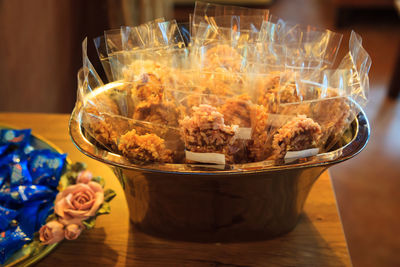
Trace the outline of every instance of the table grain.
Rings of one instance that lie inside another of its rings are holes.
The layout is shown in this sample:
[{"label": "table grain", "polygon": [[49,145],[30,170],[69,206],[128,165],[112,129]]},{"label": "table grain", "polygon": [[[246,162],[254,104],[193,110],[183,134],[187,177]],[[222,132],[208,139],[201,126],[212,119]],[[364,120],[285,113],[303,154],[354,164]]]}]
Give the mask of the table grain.
[{"label": "table grain", "polygon": [[350,259],[332,188],[329,172],[324,172],[314,185],[306,202],[302,216],[296,228],[291,232],[283,236],[271,240],[237,243],[196,243],[181,241],[171,241],[147,235],[136,230],[129,221],[128,209],[123,191],[117,179],[111,170],[105,165],[83,155],[73,144],[68,133],[68,126],[69,114],[4,113],[0,113],[0,124],[12,126],[16,128],[31,128],[34,134],[41,136],[55,144],[68,155],[72,161],[84,161],[95,176],[99,175],[105,178],[107,188],[111,188],[116,191],[117,196],[111,203],[111,214],[98,217],[95,228],[84,232],[76,241],[64,241],[46,257],[37,264],[37,266],[233,266],[351,266]]}]

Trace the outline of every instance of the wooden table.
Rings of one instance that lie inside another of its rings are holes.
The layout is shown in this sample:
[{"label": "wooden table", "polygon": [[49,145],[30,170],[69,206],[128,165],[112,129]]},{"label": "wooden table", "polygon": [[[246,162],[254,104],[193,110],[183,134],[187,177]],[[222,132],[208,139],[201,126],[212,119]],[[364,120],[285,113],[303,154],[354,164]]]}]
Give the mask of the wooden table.
[{"label": "wooden table", "polygon": [[297,227],[291,232],[281,237],[270,240],[256,242],[234,243],[194,243],[179,241],[169,241],[150,236],[137,231],[130,225],[127,205],[121,186],[111,170],[106,166],[85,156],[75,148],[68,134],[68,114],[0,113],[0,124],[5,124],[19,128],[31,128],[33,132],[42,136],[51,141],[67,153],[72,161],[82,161],[87,163],[88,167],[95,175],[99,175],[105,178],[107,187],[114,189],[117,193],[117,197],[111,202],[111,214],[99,217],[95,228],[84,232],[76,241],[64,241],[49,255],[40,262],[37,266],[191,266],[347,266],[351,265],[349,256],[328,172],[324,173],[316,182],[305,205],[304,213]]}]

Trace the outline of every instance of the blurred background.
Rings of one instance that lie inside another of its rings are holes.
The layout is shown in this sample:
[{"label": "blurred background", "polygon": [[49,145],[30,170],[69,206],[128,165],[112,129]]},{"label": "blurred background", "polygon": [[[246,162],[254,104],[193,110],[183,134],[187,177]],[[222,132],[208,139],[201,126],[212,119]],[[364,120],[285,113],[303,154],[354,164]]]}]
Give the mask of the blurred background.
[{"label": "blurred background", "polygon": [[[288,21],[304,24],[308,24],[344,33],[341,49],[338,55],[337,62],[348,52],[348,42],[351,30],[355,30],[363,39],[363,44],[373,60],[370,74],[370,100],[366,111],[372,127],[372,133],[370,142],[365,150],[355,158],[331,168],[332,179],[351,256],[354,266],[400,266],[400,106],[398,96],[400,89],[400,2],[394,0],[239,0],[212,2],[270,9],[271,13]],[[88,41],[89,57],[101,75],[102,71],[92,40],[96,37],[102,35],[104,30],[126,25],[133,26],[162,16],[168,19],[176,18],[178,22],[187,22],[189,13],[193,11],[194,1],[187,0],[0,0],[0,112],[24,112],[71,113],[76,97],[76,74],[82,64],[81,55],[81,42],[87,35]]]}]

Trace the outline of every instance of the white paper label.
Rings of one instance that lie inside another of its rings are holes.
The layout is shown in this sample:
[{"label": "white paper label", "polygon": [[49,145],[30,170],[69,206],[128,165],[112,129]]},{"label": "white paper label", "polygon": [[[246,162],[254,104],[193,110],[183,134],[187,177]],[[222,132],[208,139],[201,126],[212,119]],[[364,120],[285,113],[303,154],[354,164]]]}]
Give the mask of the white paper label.
[{"label": "white paper label", "polygon": [[216,153],[203,153],[193,152],[185,150],[186,159],[197,162],[204,163],[222,164],[223,166],[225,163],[225,156],[224,154]]},{"label": "white paper label", "polygon": [[239,128],[237,129],[236,138],[239,139],[247,140],[251,139],[251,136],[252,128]]},{"label": "white paper label", "polygon": [[193,167],[210,168],[220,170],[224,170],[226,168],[225,165],[217,164],[191,164],[189,165]]},{"label": "white paper label", "polygon": [[297,151],[288,151],[286,154],[284,159],[286,160],[290,160],[299,158],[303,158],[317,155],[319,151],[319,148],[311,148],[313,149],[309,149]]}]

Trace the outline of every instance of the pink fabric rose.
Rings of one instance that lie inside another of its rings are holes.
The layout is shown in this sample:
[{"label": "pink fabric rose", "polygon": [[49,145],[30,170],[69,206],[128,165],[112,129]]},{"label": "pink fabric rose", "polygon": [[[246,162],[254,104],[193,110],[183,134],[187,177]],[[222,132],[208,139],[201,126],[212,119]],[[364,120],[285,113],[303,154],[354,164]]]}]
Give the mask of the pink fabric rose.
[{"label": "pink fabric rose", "polygon": [[55,220],[49,222],[45,225],[42,226],[39,231],[40,236],[39,238],[41,242],[45,245],[52,244],[59,242],[64,239],[64,225]]},{"label": "pink fabric rose", "polygon": [[78,174],[77,178],[76,183],[82,183],[87,184],[92,180],[93,176],[91,172],[87,170],[83,171],[82,171]]},{"label": "pink fabric rose", "polygon": [[69,186],[63,191],[59,192],[56,197],[55,202],[55,213],[61,217],[61,221],[66,225],[74,223],[76,224],[78,221],[85,220],[95,215],[96,212],[104,201],[104,194],[103,189],[100,184],[94,182],[90,182],[86,184],[81,183]]},{"label": "pink fabric rose", "polygon": [[82,230],[82,226],[79,224],[70,224],[66,226],[65,231],[65,238],[68,240],[73,240],[75,239],[81,234]]}]

